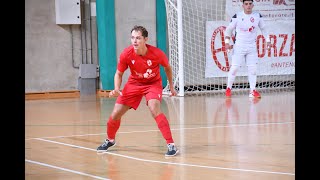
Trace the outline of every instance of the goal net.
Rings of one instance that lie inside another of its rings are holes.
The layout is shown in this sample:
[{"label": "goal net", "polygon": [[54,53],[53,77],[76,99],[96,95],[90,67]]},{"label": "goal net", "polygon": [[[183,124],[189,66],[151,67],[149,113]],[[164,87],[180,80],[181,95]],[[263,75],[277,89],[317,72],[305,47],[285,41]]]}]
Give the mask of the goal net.
[{"label": "goal net", "polygon": [[[224,32],[226,27],[229,23],[231,17],[237,12],[243,10],[241,0],[165,0],[166,10],[167,15],[169,60],[173,70],[173,79],[174,87],[177,91],[179,96],[183,96],[188,94],[207,93],[221,93],[225,91],[227,82],[227,78],[231,63],[231,56],[232,52],[227,53],[224,49]],[[262,90],[268,91],[282,89],[295,89],[295,22],[295,11],[294,0],[271,0],[269,1],[254,1],[254,11],[258,11],[263,16],[268,28],[267,30],[271,41],[271,46],[270,50],[266,50],[265,39],[261,33],[257,34],[258,63],[256,88]],[[233,84],[233,92],[248,92],[249,86],[247,72],[247,67],[243,64]],[[163,89],[163,94],[169,94],[169,84]]]}]

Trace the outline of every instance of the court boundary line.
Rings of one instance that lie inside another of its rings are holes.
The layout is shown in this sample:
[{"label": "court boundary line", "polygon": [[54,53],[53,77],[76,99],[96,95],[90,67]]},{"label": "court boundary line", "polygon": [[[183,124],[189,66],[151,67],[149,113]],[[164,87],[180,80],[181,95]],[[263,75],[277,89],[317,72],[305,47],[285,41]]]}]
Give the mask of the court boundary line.
[{"label": "court boundary line", "polygon": [[[233,168],[229,168],[213,166],[196,165],[192,164],[180,163],[169,162],[152,160],[138,158],[130,156],[123,155],[115,153],[108,152],[104,152],[104,153],[116,156],[123,157],[129,159],[137,160],[138,161],[147,162],[163,164],[168,164],[182,166],[194,167],[211,169],[226,170],[234,171],[247,172],[260,173],[275,174],[286,175],[295,176],[295,174],[294,173],[282,172],[269,171],[257,170],[247,169]],[[38,140],[53,143],[71,147],[73,147],[81,149],[93,151],[97,152],[96,149],[87,148],[82,146],[79,146],[71,144],[64,143],[56,141],[49,140],[40,138],[36,138],[36,140]]]},{"label": "court boundary line", "polygon": [[85,173],[69,169],[56,166],[44,163],[42,163],[40,162],[27,159],[25,159],[25,161],[31,163],[39,165],[48,167],[61,170],[64,171],[65,171],[77,174],[86,176],[98,179],[105,180],[112,180],[110,179],[101,177]]}]

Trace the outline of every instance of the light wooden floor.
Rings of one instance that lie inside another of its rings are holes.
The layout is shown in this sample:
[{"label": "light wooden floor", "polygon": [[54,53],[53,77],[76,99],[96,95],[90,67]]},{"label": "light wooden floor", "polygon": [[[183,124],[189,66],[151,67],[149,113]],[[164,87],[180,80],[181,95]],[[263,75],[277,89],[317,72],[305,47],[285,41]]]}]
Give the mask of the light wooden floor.
[{"label": "light wooden floor", "polygon": [[25,100],[25,178],[29,180],[78,179],[101,179],[124,180],[138,179],[155,180],[213,180],[295,180],[295,92],[286,92],[263,93],[260,102],[250,101],[247,95],[237,95],[228,100],[221,95],[210,95],[175,97],[164,97],[161,108],[169,120],[175,142],[180,150],[180,154],[172,158],[165,158],[164,154],[167,150],[165,142],[143,100],[137,111],[131,110],[123,117],[121,126],[116,137],[117,145],[111,149],[107,153],[97,154],[96,149],[103,141],[106,135],[106,122],[115,102],[114,98],[83,97],[79,98],[43,100]]}]

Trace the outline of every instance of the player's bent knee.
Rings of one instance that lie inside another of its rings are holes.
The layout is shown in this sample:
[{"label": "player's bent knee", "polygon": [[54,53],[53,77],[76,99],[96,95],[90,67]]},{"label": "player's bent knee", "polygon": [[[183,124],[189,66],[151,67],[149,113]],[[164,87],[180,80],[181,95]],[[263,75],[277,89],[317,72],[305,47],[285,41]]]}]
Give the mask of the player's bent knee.
[{"label": "player's bent knee", "polygon": [[151,114],[153,118],[156,118],[159,114],[163,113],[159,110],[154,110],[156,109],[152,110],[150,109]]},{"label": "player's bent knee", "polygon": [[111,113],[111,117],[114,121],[115,120],[121,119],[122,115],[120,112],[121,111],[115,111],[115,110]]}]

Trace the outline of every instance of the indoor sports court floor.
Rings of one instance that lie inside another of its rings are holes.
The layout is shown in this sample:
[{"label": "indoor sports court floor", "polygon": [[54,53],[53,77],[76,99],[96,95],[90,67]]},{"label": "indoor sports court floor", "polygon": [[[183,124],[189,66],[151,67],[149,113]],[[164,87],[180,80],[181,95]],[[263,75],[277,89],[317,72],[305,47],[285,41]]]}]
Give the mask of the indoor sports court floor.
[{"label": "indoor sports court floor", "polygon": [[227,99],[222,95],[205,95],[178,97],[164,97],[161,107],[168,119],[172,129],[172,134],[180,153],[175,157],[165,158],[164,154],[167,150],[165,142],[145,104],[144,98],[137,111],[131,110],[124,116],[116,138],[117,144],[106,153],[98,154],[95,149],[102,143],[106,136],[106,122],[115,102],[115,98],[102,98],[89,96],[77,98],[34,100],[25,100],[25,179],[29,180],[78,179],[92,179],[133,180],[137,179],[158,180],[191,180],[195,179],[208,180],[295,180],[295,91],[280,91],[269,93],[262,93],[261,101],[250,101],[247,94],[240,94]]}]

